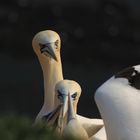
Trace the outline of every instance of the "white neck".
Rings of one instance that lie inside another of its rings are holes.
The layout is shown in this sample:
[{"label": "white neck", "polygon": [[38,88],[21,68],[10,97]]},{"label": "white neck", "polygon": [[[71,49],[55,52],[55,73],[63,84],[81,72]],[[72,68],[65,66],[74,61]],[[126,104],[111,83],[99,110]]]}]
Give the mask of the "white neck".
[{"label": "white neck", "polygon": [[58,99],[56,98],[55,91],[55,86],[58,81],[63,80],[62,67],[61,61],[61,57],[59,55],[58,61],[56,61],[51,58],[48,58],[52,60],[47,61],[46,59],[42,59],[40,56],[39,58],[43,72],[44,82],[44,103],[42,108],[39,114],[38,115],[39,119],[40,118],[44,115],[47,114],[52,111],[57,107],[58,103]]}]

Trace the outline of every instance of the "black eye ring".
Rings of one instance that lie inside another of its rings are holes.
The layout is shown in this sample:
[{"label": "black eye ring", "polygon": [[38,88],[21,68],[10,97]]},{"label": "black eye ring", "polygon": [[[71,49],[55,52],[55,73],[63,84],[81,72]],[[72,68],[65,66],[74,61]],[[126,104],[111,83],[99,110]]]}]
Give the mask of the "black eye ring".
[{"label": "black eye ring", "polygon": [[45,49],[43,48],[47,47],[47,44],[43,44],[39,43],[40,49]]},{"label": "black eye ring", "polygon": [[43,49],[48,47],[47,44],[40,44],[39,42],[40,50],[41,54],[42,53],[46,52],[49,53],[47,49],[44,51],[43,50]]},{"label": "black eye ring", "polygon": [[73,98],[74,100],[77,96],[77,92],[76,92],[70,96]]},{"label": "black eye ring", "polygon": [[59,99],[63,97],[63,95],[58,89],[57,92],[58,93],[57,96]]},{"label": "black eye ring", "polygon": [[55,44],[57,47],[58,49],[58,46],[59,40],[57,40],[56,39]]}]

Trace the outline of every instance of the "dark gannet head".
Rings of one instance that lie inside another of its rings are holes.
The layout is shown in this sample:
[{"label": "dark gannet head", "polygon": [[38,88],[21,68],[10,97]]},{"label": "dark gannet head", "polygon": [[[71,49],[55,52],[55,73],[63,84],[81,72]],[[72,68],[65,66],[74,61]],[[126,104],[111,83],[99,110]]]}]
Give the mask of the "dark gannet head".
[{"label": "dark gannet head", "polygon": [[60,56],[60,51],[61,41],[59,35],[55,32],[51,30],[44,30],[46,31],[42,31],[36,34],[33,39],[32,41],[32,45],[34,50],[38,57],[41,57],[53,59],[53,60],[58,61],[58,57]]}]

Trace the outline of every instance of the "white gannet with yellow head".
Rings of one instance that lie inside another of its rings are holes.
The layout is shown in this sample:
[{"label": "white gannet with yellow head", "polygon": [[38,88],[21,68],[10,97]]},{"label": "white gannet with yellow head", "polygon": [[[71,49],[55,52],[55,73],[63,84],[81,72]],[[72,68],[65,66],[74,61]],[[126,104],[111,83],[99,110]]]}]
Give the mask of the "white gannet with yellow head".
[{"label": "white gannet with yellow head", "polygon": [[[43,73],[44,81],[44,103],[42,108],[36,118],[36,122],[39,120],[43,119],[41,118],[47,115],[49,116],[55,112],[54,110],[57,110],[58,104],[58,99],[55,93],[55,87],[56,83],[62,80],[63,80],[62,66],[61,61],[60,51],[61,45],[61,41],[59,35],[55,32],[51,30],[47,30],[37,33],[34,37],[32,43],[33,49],[37,56],[41,65]],[[80,123],[85,129],[88,133],[88,135],[92,136],[93,132],[94,132],[100,129],[103,125],[103,121],[100,119],[92,119],[76,114],[77,118]],[[94,125],[96,127],[90,127]],[[57,111],[56,111],[57,113],[59,112]]]},{"label": "white gannet with yellow head", "polygon": [[118,73],[103,84],[98,88],[95,94],[95,100],[105,124],[106,132],[107,136],[107,140],[139,140],[140,138],[140,65],[135,66],[131,67],[125,69]]},{"label": "white gannet with yellow head", "polygon": [[61,105],[62,103],[62,108],[60,112],[59,121],[58,120],[60,127],[60,132],[64,135],[68,135],[85,140],[89,139],[88,138],[88,135],[86,131],[83,127],[79,122],[77,119],[76,112],[77,114],[77,106],[79,99],[79,98],[81,94],[81,89],[80,85],[76,82],[71,80],[63,80],[59,82],[58,82],[55,89],[57,96],[60,102]]},{"label": "white gannet with yellow head", "polygon": [[57,106],[58,104],[57,99],[55,96],[55,86],[57,82],[63,79],[62,71],[60,51],[61,45],[61,41],[59,35],[55,32],[50,30],[46,30],[38,33],[34,36],[32,43],[33,49],[37,56],[41,65],[43,73],[44,81],[44,93],[45,91],[44,98],[44,103],[42,108],[36,118],[36,121],[41,119],[42,117],[43,116],[49,113],[54,110]]},{"label": "white gannet with yellow head", "polygon": [[88,124],[83,125],[84,121],[82,124],[80,119],[80,121],[79,121],[77,113],[77,106],[81,93],[81,89],[80,85],[76,82],[72,80],[63,80],[59,82],[58,82],[55,89],[56,94],[60,102],[61,105],[62,103],[62,109],[61,109],[58,123],[61,130],[60,131],[61,133],[65,135],[66,134],[72,135],[72,136],[84,139],[88,139],[96,133],[103,125],[101,123],[100,125],[92,122],[91,120],[90,122],[90,129],[87,129],[89,126]]}]

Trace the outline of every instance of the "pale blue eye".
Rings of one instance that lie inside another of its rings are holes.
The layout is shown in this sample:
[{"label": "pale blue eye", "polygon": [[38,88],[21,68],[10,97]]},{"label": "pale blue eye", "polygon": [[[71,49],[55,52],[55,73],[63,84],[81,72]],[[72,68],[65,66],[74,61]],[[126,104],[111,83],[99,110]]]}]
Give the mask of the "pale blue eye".
[{"label": "pale blue eye", "polygon": [[77,96],[77,92],[76,92],[70,96],[73,98],[74,100]]},{"label": "pale blue eye", "polygon": [[55,48],[58,49],[59,41],[60,40],[56,40],[55,43]]}]

